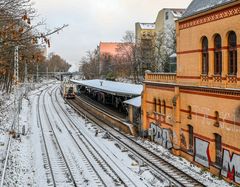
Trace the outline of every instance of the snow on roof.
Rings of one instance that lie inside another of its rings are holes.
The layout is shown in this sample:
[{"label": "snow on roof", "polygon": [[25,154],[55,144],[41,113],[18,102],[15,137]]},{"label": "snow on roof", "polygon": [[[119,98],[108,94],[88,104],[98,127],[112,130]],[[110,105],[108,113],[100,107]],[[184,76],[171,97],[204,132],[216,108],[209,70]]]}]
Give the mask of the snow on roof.
[{"label": "snow on roof", "polygon": [[176,53],[172,53],[174,54],[170,55],[170,59],[171,58],[177,57],[177,54]]},{"label": "snow on roof", "polygon": [[150,30],[155,29],[155,24],[153,23],[140,23],[141,30],[142,29],[152,29]]},{"label": "snow on roof", "polygon": [[111,81],[96,79],[94,80],[71,80],[71,82],[89,87],[94,88],[98,90],[113,94],[128,95],[137,95],[137,96],[141,95],[141,94],[143,90],[143,86],[141,85],[126,83]]},{"label": "snow on roof", "polygon": [[185,9],[170,9],[172,14],[174,18],[178,18],[182,17],[182,16],[185,11]]},{"label": "snow on roof", "polygon": [[182,17],[185,18],[199,13],[210,9],[213,8],[226,4],[232,1],[237,1],[235,0],[193,0],[186,10]]},{"label": "snow on roof", "polygon": [[141,96],[140,96],[133,98],[129,100],[124,101],[125,104],[126,102],[126,104],[134,106],[139,108],[140,106],[141,108]]}]

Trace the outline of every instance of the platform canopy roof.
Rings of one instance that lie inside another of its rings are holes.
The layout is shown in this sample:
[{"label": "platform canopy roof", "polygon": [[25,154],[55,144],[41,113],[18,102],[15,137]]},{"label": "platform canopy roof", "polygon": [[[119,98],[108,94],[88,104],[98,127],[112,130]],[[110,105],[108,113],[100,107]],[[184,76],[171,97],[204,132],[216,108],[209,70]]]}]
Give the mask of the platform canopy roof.
[{"label": "platform canopy roof", "polygon": [[125,104],[131,105],[135,107],[140,108],[141,106],[141,96],[140,96],[133,98],[129,100],[124,101]]},{"label": "platform canopy roof", "polygon": [[101,91],[107,93],[114,95],[125,96],[140,96],[143,90],[143,85],[139,85],[135,84],[126,83],[111,81],[96,79],[93,80],[71,80],[71,82],[76,84],[86,86],[86,87]]}]

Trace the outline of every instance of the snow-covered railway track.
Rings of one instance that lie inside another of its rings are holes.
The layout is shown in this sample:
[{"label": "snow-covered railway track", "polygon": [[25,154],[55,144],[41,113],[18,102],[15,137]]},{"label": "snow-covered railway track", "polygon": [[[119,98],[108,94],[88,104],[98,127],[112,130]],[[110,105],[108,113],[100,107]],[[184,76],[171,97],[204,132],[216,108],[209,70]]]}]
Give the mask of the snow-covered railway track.
[{"label": "snow-covered railway track", "polygon": [[62,113],[65,117],[64,117],[58,113],[59,117],[71,136],[72,137],[79,148],[79,149],[83,151],[83,153],[86,157],[85,158],[93,165],[93,169],[98,171],[97,172],[99,177],[103,180],[107,187],[108,186],[114,186],[118,185],[125,186],[138,186],[138,184],[125,173],[124,172],[104,151],[104,150],[97,145],[94,139],[89,136],[87,136],[87,133],[83,131],[85,130],[83,129],[79,130],[77,126],[77,122],[69,116],[68,112],[61,106],[61,102],[58,99],[57,94],[57,90],[55,90],[55,100],[52,95],[52,105],[54,106],[55,110]]},{"label": "snow-covered railway track", "polygon": [[46,170],[46,175],[48,182],[49,186],[56,186],[67,185],[76,186],[76,183],[74,179],[69,166],[63,153],[58,141],[56,137],[53,129],[51,125],[52,125],[48,116],[45,103],[45,96],[48,90],[43,90],[45,91],[42,91],[38,99],[38,107],[37,105],[38,111],[37,110],[38,116],[38,124],[40,127],[42,136],[44,152],[44,166]]},{"label": "snow-covered railway track", "polygon": [[52,125],[53,131],[55,128],[55,133],[59,140],[59,143],[62,148],[68,162],[73,175],[78,181],[76,181],[76,185],[79,186],[89,186],[87,185],[94,186],[108,186],[108,185],[102,178],[98,173],[100,172],[95,168],[94,164],[85,150],[82,149],[82,148],[76,140],[72,135],[72,133],[69,129],[68,124],[66,124],[65,120],[62,116],[61,111],[58,110],[55,106],[52,99],[53,95],[53,91],[56,89],[53,89],[48,95],[52,98],[48,100],[48,114],[52,116],[52,119],[49,121],[55,121],[55,125]]},{"label": "snow-covered railway track", "polygon": [[[113,138],[123,146],[125,147],[131,152],[148,165],[156,172],[168,180],[170,185],[181,186],[206,186],[185,172],[179,169],[173,165],[169,162],[162,158],[135,141],[131,138],[124,134],[118,131],[104,121],[100,119],[95,116],[91,116],[91,114],[83,109],[79,107],[78,101],[79,102],[80,102],[90,106],[96,109],[96,110],[100,110],[97,108],[92,104],[81,99],[82,98],[78,98],[73,101],[74,100],[67,101],[73,108],[83,116],[90,115],[91,117],[90,121],[92,121],[98,125],[106,131],[110,133]],[[114,120],[115,118],[116,117],[111,118]]]}]

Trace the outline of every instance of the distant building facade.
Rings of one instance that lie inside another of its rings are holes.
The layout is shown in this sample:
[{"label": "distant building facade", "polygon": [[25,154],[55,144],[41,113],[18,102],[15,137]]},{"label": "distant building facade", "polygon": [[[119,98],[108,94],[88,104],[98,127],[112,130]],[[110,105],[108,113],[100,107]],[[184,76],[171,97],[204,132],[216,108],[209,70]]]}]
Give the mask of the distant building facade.
[{"label": "distant building facade", "polygon": [[177,44],[177,74],[149,73],[145,75],[144,88],[142,99],[142,111],[143,131],[166,148],[171,149],[174,154],[179,155],[202,167],[206,168],[216,175],[217,175],[240,186],[240,94],[240,26],[239,22],[240,18],[240,1],[232,0],[193,0],[181,18],[176,22]]},{"label": "distant building facade", "polygon": [[155,46],[155,37],[156,39],[155,24],[153,23],[141,23],[137,22],[139,23],[135,23],[135,35],[136,39],[135,40],[136,46],[137,60],[138,62],[140,75],[144,75],[145,70],[154,70],[155,68],[155,60],[154,56]]},{"label": "distant building facade", "polygon": [[157,64],[157,71],[163,72],[166,71],[170,71],[170,56],[175,53],[176,53],[176,34],[175,29],[176,31],[176,26],[175,21],[181,17],[185,10],[186,9],[179,9],[165,8],[161,10],[160,10],[157,16],[155,23],[156,40],[155,45],[155,60]]},{"label": "distant building facade", "polygon": [[141,23],[137,22],[135,25],[135,33],[137,48],[137,55],[138,57],[140,74],[144,74],[145,70],[157,71],[161,71],[161,72],[165,71],[170,72],[170,56],[176,52],[175,47],[176,49],[176,44],[175,21],[181,17],[185,9],[175,9],[165,8],[160,10],[154,23]]},{"label": "distant building facade", "polygon": [[175,21],[182,17],[182,16],[185,11],[185,9],[177,9],[169,8],[165,8],[161,10],[160,10],[158,14],[156,19],[155,24],[156,33],[167,33],[169,32],[176,27]]}]

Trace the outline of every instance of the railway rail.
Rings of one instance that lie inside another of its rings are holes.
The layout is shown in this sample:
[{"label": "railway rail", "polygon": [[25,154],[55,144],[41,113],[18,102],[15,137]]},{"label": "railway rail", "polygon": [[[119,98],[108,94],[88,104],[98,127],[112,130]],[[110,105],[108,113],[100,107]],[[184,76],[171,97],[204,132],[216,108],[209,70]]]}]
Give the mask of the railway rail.
[{"label": "railway rail", "polygon": [[[47,111],[45,101],[45,94],[46,94],[48,90],[45,90],[41,92],[41,93],[38,100],[38,124],[40,127],[42,135],[44,150],[45,150],[44,159],[46,171],[47,180],[49,185],[57,186],[64,183],[69,184],[67,185],[77,186],[74,178],[70,168],[67,162],[64,154],[61,148],[58,140],[56,136],[50,120]],[[41,97],[42,95],[42,107],[43,113],[39,112],[41,111],[40,105]],[[43,123],[43,119],[45,119],[44,121]]]},{"label": "railway rail", "polygon": [[72,124],[71,125],[71,130],[68,126],[69,123],[64,119],[60,113],[61,111],[61,114],[65,115],[65,113],[58,109],[54,101],[53,100],[53,94],[51,94],[51,103],[55,110],[62,124],[63,124],[67,131],[69,135],[74,142],[80,152],[81,159],[83,160],[85,165],[87,165],[87,168],[90,173],[91,173],[92,177],[97,185],[100,186],[107,186],[106,182],[105,182],[99,174],[99,173],[94,166],[94,162],[93,164],[92,161],[87,154],[86,146],[85,148],[85,150],[81,144],[84,142],[79,142],[80,133],[75,134],[76,130]]},{"label": "railway rail", "polygon": [[[109,133],[114,139],[143,161],[148,165],[156,172],[168,180],[170,185],[179,186],[206,186],[185,172],[179,169],[170,163],[166,160],[160,157],[137,142],[128,136],[122,133],[114,128],[97,116],[92,116],[89,112],[84,110],[85,109],[78,107],[83,103],[86,105],[93,107],[95,110],[99,110],[99,108],[94,106],[94,105],[78,97],[74,100],[65,100],[68,104],[72,106],[80,115],[85,116],[91,116],[90,120],[91,121],[92,121],[98,125],[103,129]],[[113,115],[112,120],[116,119]],[[102,111],[103,115],[107,114]]]},{"label": "railway rail", "polygon": [[[98,169],[98,173],[102,173],[99,171],[102,170],[111,178],[114,183],[114,185],[131,186],[139,186],[140,182],[138,183],[129,177],[111,158],[100,146],[98,146],[94,139],[87,135],[86,131],[82,128],[79,131],[78,123],[72,119],[63,107],[58,99],[57,93],[57,89],[55,92],[55,100],[57,104],[57,106],[55,103],[52,97],[52,103],[55,109],[55,110],[59,111],[58,109],[64,114],[66,118],[64,118],[59,114],[58,114],[67,129],[72,132],[70,134],[72,137],[76,142],[82,151],[83,149],[85,153],[90,153],[87,155],[91,155],[94,159],[95,163],[95,167],[99,164],[101,168]],[[71,130],[66,124],[63,119],[68,119],[68,123],[67,124],[70,124],[71,128]],[[108,182],[106,186],[112,185]],[[80,140],[80,143],[77,142],[77,139]],[[108,163],[110,162],[111,164]]]}]

